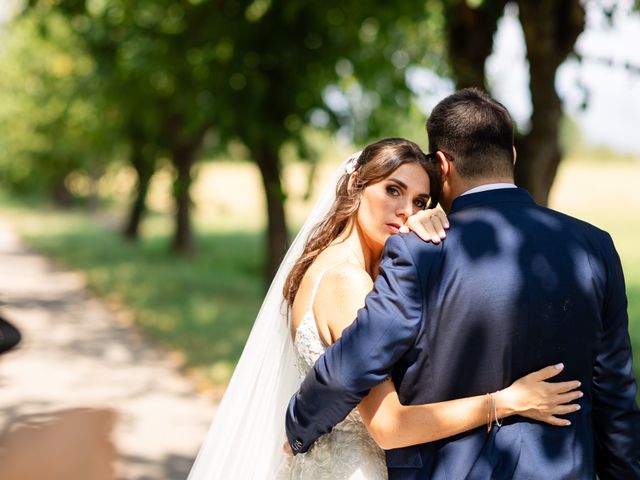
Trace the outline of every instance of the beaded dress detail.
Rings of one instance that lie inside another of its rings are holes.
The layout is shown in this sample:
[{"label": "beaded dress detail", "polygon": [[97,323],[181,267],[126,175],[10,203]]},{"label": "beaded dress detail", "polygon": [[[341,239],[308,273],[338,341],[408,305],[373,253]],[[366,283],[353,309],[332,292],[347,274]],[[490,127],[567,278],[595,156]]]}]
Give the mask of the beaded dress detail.
[{"label": "beaded dress detail", "polygon": [[[307,452],[288,458],[279,478],[294,480],[388,480],[387,470],[383,451],[370,436],[356,408],[345,419],[334,427],[331,432],[320,437]],[[327,347],[320,336],[312,308],[316,293],[325,271],[319,275],[313,290],[309,307],[296,332],[294,343],[298,370],[301,382]]]}]

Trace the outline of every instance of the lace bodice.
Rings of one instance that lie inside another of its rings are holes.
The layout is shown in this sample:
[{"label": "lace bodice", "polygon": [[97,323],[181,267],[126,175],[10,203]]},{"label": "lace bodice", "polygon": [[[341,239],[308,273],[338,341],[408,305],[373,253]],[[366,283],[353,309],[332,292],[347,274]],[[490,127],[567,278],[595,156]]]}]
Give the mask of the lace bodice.
[{"label": "lace bodice", "polygon": [[[322,339],[317,328],[315,317],[311,308],[303,318],[296,332],[294,344],[297,360],[297,366],[301,382],[308,372],[323,353],[327,346]],[[355,431],[362,434],[369,435],[357,409],[354,409],[343,421],[334,427],[334,430]]]},{"label": "lace bodice", "polygon": [[[287,465],[286,473],[280,477],[295,480],[303,479],[324,480],[387,480],[387,472],[383,452],[369,435],[358,411],[354,409],[344,420],[334,427],[331,432],[319,438],[307,453],[293,456]],[[318,276],[312,293],[310,305],[296,332],[294,343],[297,360],[297,366],[301,382],[327,347],[319,333],[312,307],[316,292],[324,272]]]}]

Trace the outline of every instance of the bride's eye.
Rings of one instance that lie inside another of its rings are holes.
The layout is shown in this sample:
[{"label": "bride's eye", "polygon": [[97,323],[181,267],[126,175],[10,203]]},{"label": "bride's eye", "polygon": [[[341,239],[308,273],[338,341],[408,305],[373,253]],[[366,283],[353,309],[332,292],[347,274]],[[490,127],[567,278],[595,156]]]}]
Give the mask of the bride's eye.
[{"label": "bride's eye", "polygon": [[414,205],[418,208],[422,210],[426,209],[427,205],[427,203],[424,199],[420,198],[416,198],[418,199],[414,200]]},{"label": "bride's eye", "polygon": [[386,189],[387,193],[391,195],[392,196],[398,196],[400,195],[400,191],[397,187],[391,186],[387,186]]}]

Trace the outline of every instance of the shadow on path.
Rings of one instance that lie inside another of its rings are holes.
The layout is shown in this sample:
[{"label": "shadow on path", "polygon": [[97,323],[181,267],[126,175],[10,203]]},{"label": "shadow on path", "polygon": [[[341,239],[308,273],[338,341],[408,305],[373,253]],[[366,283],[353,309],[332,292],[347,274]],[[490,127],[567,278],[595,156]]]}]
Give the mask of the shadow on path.
[{"label": "shadow on path", "polygon": [[[118,319],[86,290],[82,276],[64,271],[42,257],[26,250],[8,227],[0,223],[0,297],[3,314],[20,329],[23,336],[21,344],[0,359],[0,434],[4,441],[27,423],[36,419],[50,425],[56,411],[88,411],[113,412],[112,438],[117,452],[115,465],[117,479],[153,479],[184,480],[215,412],[215,401],[197,392],[191,382],[180,374],[177,366],[165,352],[155,347]],[[89,478],[68,475],[66,478]]]}]

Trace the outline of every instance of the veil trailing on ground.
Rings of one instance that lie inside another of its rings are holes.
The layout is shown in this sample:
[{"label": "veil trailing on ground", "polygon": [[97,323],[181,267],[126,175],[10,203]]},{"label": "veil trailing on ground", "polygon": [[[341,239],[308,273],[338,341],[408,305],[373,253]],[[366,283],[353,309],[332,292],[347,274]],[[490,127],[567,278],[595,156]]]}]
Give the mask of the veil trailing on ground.
[{"label": "veil trailing on ground", "polygon": [[336,188],[339,178],[351,169],[360,152],[350,157],[334,172],[288,251],[275,276],[261,307],[239,361],[204,442],[189,475],[188,480],[249,479],[275,479],[283,459],[283,445],[286,440],[284,422],[288,401],[300,384],[295,363],[295,357],[289,327],[287,307],[282,291],[287,275],[302,252],[307,239],[314,226],[327,214],[335,199]]}]

